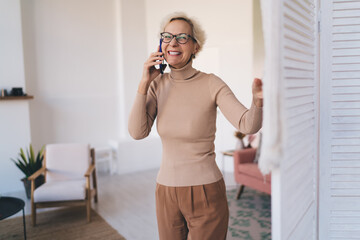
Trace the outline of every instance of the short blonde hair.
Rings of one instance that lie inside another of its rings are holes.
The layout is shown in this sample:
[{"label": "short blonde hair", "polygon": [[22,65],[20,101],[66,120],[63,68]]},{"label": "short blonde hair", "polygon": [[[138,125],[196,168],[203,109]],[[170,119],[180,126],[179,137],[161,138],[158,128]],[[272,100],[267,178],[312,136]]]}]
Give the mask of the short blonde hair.
[{"label": "short blonde hair", "polygon": [[164,31],[166,26],[171,22],[175,20],[181,20],[185,21],[191,26],[192,32],[192,36],[196,41],[199,46],[198,52],[200,52],[201,51],[206,40],[206,35],[200,24],[198,23],[196,19],[188,17],[185,13],[181,12],[175,12],[166,16],[163,20],[160,27],[160,33]]}]

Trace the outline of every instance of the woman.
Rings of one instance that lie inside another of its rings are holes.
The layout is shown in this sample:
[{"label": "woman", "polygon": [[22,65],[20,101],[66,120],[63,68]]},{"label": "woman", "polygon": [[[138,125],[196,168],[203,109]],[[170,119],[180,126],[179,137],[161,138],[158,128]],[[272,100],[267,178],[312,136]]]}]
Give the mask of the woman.
[{"label": "woman", "polygon": [[[192,67],[192,60],[201,49],[205,40],[205,36],[199,25],[193,20],[181,13],[176,13],[165,19],[162,29],[161,37],[163,41],[162,47],[163,53],[158,51],[151,54],[144,65],[142,78],[139,85],[135,101],[129,119],[129,132],[134,139],[143,139],[149,134],[154,121],[157,116],[157,128],[163,144],[162,163],[157,177],[156,196],[156,207],[159,235],[162,240],[190,239],[195,240],[213,239],[217,240],[226,238],[229,214],[224,181],[215,161],[214,144],[216,124],[217,105],[227,119],[241,132],[248,134],[257,132],[261,128],[262,116],[262,84],[260,79],[255,79],[253,85],[253,101],[250,110],[246,109],[236,98],[230,89],[221,79],[214,75],[201,72]],[[154,67],[165,59],[169,65],[170,73],[160,74],[160,70]]]}]

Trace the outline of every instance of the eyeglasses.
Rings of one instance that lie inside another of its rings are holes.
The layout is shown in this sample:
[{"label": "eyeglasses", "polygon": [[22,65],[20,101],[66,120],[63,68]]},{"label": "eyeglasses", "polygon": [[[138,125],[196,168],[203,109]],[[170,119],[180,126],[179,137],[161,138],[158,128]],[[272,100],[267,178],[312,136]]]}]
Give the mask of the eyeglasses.
[{"label": "eyeglasses", "polygon": [[196,41],[192,36],[185,33],[182,33],[174,35],[170,33],[166,32],[164,32],[160,33],[163,43],[170,43],[174,37],[179,44],[183,44],[187,43],[190,38],[194,40],[196,43]]}]

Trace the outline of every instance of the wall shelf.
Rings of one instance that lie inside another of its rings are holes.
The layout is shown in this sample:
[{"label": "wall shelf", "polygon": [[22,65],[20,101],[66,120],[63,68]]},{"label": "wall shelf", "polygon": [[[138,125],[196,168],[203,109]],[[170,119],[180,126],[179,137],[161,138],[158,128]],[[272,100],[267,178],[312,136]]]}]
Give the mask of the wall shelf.
[{"label": "wall shelf", "polygon": [[34,98],[34,96],[26,95],[28,96],[10,96],[0,97],[0,101],[4,101],[17,100],[30,100]]}]

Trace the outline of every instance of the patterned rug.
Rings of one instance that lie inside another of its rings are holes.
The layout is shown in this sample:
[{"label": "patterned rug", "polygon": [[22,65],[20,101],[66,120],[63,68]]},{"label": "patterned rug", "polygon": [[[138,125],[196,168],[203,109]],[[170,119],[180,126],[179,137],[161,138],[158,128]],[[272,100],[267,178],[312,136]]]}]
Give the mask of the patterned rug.
[{"label": "patterned rug", "polygon": [[229,226],[227,239],[230,240],[236,239],[255,240],[271,240],[271,196],[267,194],[256,191],[250,188],[245,187],[243,194],[239,200],[236,199],[237,189],[228,190],[227,195],[230,213]]},{"label": "patterned rug", "polygon": [[[92,210],[91,214],[91,222],[87,224],[86,215],[86,211],[85,207],[73,207],[69,208],[66,208],[41,212],[37,214],[37,226],[32,228],[30,215],[25,216],[26,220],[27,239],[30,240],[97,240],[103,239],[110,240],[124,240],[126,239],[122,236],[113,228],[100,216],[96,212]],[[16,217],[0,221],[0,240],[20,240],[24,239],[22,217]]]}]

